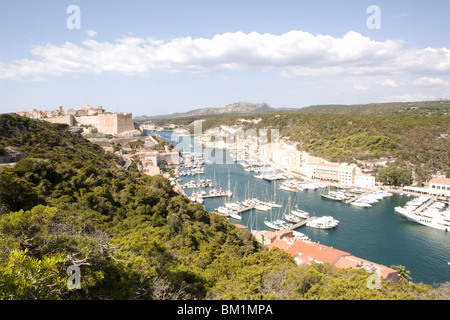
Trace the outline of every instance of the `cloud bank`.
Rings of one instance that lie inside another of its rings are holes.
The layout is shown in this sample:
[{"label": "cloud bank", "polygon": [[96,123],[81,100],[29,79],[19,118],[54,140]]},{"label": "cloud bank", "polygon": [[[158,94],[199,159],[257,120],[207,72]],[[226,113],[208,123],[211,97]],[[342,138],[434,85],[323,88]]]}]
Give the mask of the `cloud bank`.
[{"label": "cloud bank", "polygon": [[[446,48],[409,48],[402,40],[375,41],[352,30],[340,38],[324,35],[316,35],[306,32],[294,30],[280,35],[238,32],[219,34],[210,39],[185,37],[164,41],[150,38],[126,37],[110,42],[106,41],[102,42],[90,38],[79,44],[68,42],[61,45],[47,44],[33,47],[31,53],[33,58],[20,59],[10,62],[0,62],[0,79],[41,79],[47,76],[59,76],[72,73],[97,74],[113,72],[129,75],[148,75],[153,70],[176,72],[206,73],[220,70],[273,69],[285,76],[300,76],[375,75],[385,76],[407,74],[430,77],[422,79],[422,83],[428,84],[441,75],[450,74],[450,50]],[[394,82],[384,82],[385,86],[395,86]]]}]

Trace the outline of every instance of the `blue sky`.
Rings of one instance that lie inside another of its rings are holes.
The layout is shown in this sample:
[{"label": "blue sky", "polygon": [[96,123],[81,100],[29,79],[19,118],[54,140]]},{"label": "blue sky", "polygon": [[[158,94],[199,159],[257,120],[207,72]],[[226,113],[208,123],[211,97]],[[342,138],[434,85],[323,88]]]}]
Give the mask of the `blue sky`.
[{"label": "blue sky", "polygon": [[[131,112],[135,115],[153,115],[181,112],[204,107],[220,107],[240,101],[269,103],[273,107],[302,107],[315,104],[347,104],[398,101],[415,101],[450,98],[450,1],[303,1],[269,0],[117,1],[44,1],[0,0],[0,112],[15,112],[29,109],[80,108],[86,105],[101,106],[112,112]],[[371,14],[366,11],[371,4],[380,7],[380,29],[368,29],[367,22]],[[71,17],[66,8],[75,4],[80,10],[79,29],[69,29],[66,22]]]}]

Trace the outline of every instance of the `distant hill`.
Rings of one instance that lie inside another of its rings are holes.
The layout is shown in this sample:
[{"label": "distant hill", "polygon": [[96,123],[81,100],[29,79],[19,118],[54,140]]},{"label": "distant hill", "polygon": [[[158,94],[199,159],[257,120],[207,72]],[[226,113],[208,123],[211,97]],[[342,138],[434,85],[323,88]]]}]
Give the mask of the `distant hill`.
[{"label": "distant hill", "polygon": [[450,112],[450,101],[445,99],[440,99],[434,101],[412,102],[397,102],[379,103],[346,105],[314,105],[301,108],[272,108],[268,103],[260,103],[238,102],[219,108],[202,108],[183,113],[177,113],[153,116],[137,116],[134,120],[167,119],[209,116],[225,114],[253,114],[276,113],[304,113],[313,114],[317,113],[326,114],[393,114],[442,115],[448,115]]},{"label": "distant hill", "polygon": [[268,113],[277,112],[296,111],[297,109],[280,108],[282,109],[272,108],[268,103],[258,103],[240,102],[230,104],[224,107],[216,108],[202,108],[183,113],[176,113],[164,115],[150,116],[141,116],[135,117],[136,120],[159,119],[169,119],[185,117],[190,117],[211,115],[230,114],[249,114]]},{"label": "distant hill", "polygon": [[405,114],[428,115],[448,115],[450,112],[450,100],[440,99],[433,101],[411,102],[399,102],[377,103],[366,104],[344,105],[314,105],[299,109],[297,109],[297,112],[302,113],[315,114],[313,113],[330,114]]}]

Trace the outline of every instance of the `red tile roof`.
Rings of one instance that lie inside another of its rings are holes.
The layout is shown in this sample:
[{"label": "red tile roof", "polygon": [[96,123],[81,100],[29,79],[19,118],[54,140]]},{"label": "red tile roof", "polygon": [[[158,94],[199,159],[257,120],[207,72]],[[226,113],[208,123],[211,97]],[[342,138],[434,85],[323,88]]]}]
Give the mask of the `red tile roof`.
[{"label": "red tile roof", "polygon": [[[351,268],[355,269],[366,268],[371,272],[376,271],[381,277],[385,279],[389,279],[394,281],[398,281],[400,277],[397,271],[391,268],[368,261],[354,256],[345,256],[340,259],[335,265],[336,267],[341,268]],[[368,267],[373,267],[374,270],[372,270]]]},{"label": "red tile roof", "polygon": [[310,264],[314,261],[318,262],[334,264],[343,256],[351,255],[349,253],[323,245],[318,243],[307,241],[297,241],[285,251],[293,256],[301,252],[301,257],[305,262]]},{"label": "red tile roof", "polygon": [[268,245],[268,248],[271,249],[275,247],[279,248],[285,251],[287,251],[290,245],[289,243],[283,240],[277,239],[272,242],[272,243]]},{"label": "red tile roof", "polygon": [[299,258],[305,263],[310,265],[314,263],[329,263],[339,268],[351,268],[355,269],[366,268],[370,272],[376,271],[382,278],[394,281],[398,281],[400,278],[396,270],[385,266],[381,265],[350,255],[350,253],[320,244],[315,242],[298,240],[291,245],[285,241],[276,239],[269,247],[271,249],[277,247],[284,250],[295,258]]},{"label": "red tile roof", "polygon": [[450,178],[447,178],[441,177],[439,178],[435,178],[430,180],[429,183],[433,183],[440,184],[450,185]]}]

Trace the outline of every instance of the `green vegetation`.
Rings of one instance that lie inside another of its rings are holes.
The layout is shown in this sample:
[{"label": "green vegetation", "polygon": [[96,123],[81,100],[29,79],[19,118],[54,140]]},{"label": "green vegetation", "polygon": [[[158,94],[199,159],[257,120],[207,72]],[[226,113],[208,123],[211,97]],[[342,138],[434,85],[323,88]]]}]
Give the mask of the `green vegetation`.
[{"label": "green vegetation", "polygon": [[413,181],[412,173],[410,170],[399,168],[389,167],[384,168],[380,168],[378,172],[378,180],[384,184],[398,186],[411,185]]},{"label": "green vegetation", "polygon": [[161,151],[165,151],[165,150],[167,146],[170,151],[174,149],[175,146],[171,143],[166,140],[160,138],[156,135],[152,135],[152,137],[157,143],[153,146],[151,148],[152,150]]},{"label": "green vegetation", "polygon": [[[443,284],[437,288],[422,284],[382,282],[381,290],[369,289],[366,284],[370,275],[363,270],[341,270],[327,264],[298,267],[291,256],[278,249],[268,251],[258,243],[250,232],[239,229],[220,216],[206,212],[200,204],[192,203],[184,196],[174,193],[168,180],[161,177],[149,177],[136,172],[126,171],[118,165],[121,161],[115,155],[103,152],[101,148],[68,132],[65,127],[12,115],[1,115],[0,120],[0,144],[14,147],[29,154],[12,168],[0,171],[0,289],[0,299],[438,299],[450,298],[449,284]],[[69,290],[67,268],[73,265],[79,266],[81,273],[81,289]]]}]

